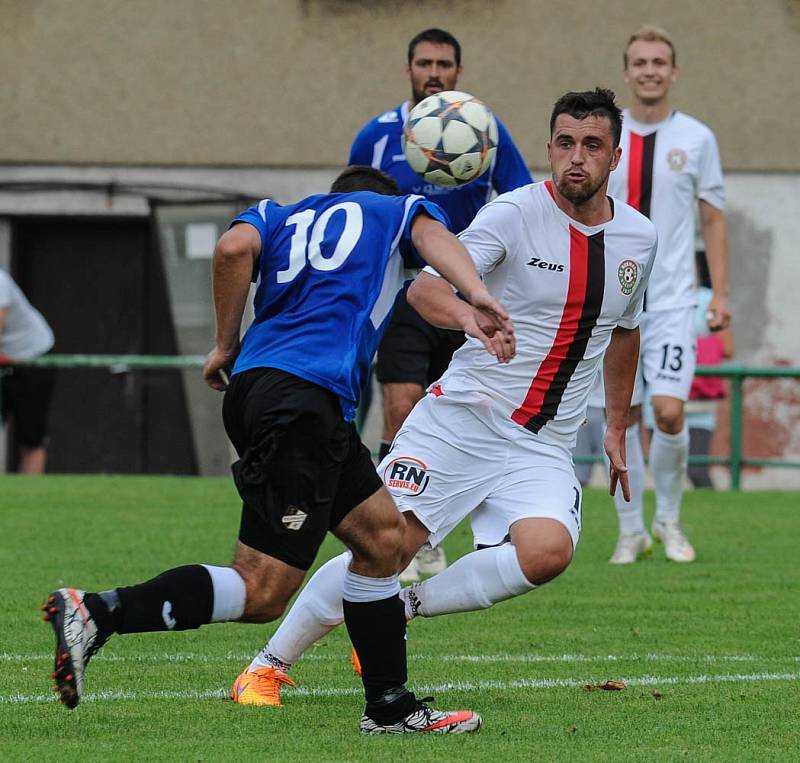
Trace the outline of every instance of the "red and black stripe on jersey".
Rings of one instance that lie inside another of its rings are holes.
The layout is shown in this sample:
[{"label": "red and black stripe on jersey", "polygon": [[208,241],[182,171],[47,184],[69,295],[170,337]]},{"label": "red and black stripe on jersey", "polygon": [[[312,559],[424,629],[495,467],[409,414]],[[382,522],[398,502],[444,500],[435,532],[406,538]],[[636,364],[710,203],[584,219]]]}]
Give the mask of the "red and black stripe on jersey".
[{"label": "red and black stripe on jersey", "polygon": [[630,131],[629,159],[628,168],[628,204],[649,218],[651,209],[654,155],[656,132],[643,136]]},{"label": "red and black stripe on jersey", "polygon": [[587,236],[570,225],[570,265],[567,295],[562,314],[551,348],[541,364],[529,388],[524,402],[512,415],[512,420],[536,434],[555,416],[567,386],[577,366],[582,359],[601,310],[604,295],[605,275],[604,231]]}]

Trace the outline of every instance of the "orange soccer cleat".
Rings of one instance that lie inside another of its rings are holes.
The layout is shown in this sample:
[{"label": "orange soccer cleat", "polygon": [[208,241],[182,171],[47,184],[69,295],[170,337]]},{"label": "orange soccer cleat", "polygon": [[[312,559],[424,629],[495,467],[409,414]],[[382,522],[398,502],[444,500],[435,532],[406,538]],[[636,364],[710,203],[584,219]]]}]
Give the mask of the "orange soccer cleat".
[{"label": "orange soccer cleat", "polygon": [[286,673],[271,667],[251,669],[247,668],[238,676],[234,683],[231,695],[233,701],[240,704],[262,706],[281,706],[281,685],[295,686],[295,682],[290,679]]}]

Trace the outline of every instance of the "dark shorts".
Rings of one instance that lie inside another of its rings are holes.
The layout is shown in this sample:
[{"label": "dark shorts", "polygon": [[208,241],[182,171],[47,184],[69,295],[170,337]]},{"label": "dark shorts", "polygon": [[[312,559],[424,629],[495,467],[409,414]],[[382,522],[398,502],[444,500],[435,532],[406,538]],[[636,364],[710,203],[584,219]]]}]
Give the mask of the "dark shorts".
[{"label": "dark shorts", "polygon": [[14,425],[15,440],[18,445],[28,448],[36,448],[44,445],[47,438],[47,423],[55,373],[54,369],[39,367],[13,367],[0,370],[0,404],[2,408],[2,421],[12,420]]},{"label": "dark shorts", "polygon": [[397,298],[392,316],[377,353],[376,377],[380,383],[414,383],[425,388],[442,376],[453,354],[465,341],[465,335],[461,332],[437,328],[426,322],[408,303],[403,292]]},{"label": "dark shorts", "polygon": [[327,531],[336,527],[348,513],[382,486],[369,452],[361,442],[353,424],[343,421],[339,400],[335,394],[301,378],[276,369],[258,368],[234,375],[223,403],[223,418],[226,431],[240,457],[232,467],[234,481],[243,501],[239,540],[246,545],[300,569],[307,570],[311,565]]}]

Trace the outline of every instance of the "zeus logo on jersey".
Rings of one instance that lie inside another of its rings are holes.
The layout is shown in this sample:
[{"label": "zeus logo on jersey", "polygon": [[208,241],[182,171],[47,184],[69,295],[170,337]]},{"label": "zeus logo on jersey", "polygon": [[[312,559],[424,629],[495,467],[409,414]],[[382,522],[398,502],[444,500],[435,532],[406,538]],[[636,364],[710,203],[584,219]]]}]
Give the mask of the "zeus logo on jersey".
[{"label": "zeus logo on jersey", "polygon": [[418,495],[423,493],[429,483],[430,477],[427,473],[427,464],[413,457],[398,457],[389,462],[384,471],[383,478],[385,485],[397,494]]},{"label": "zeus logo on jersey", "polygon": [[563,264],[547,262],[537,257],[533,257],[527,264],[541,269],[546,269],[550,271],[560,272],[564,272],[564,266]]}]

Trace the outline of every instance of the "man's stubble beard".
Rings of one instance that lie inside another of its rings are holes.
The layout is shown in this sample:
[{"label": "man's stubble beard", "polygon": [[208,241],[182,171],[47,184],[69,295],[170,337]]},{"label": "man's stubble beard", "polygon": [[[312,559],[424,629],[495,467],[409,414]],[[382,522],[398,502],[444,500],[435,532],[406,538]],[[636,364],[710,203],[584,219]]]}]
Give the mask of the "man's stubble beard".
[{"label": "man's stubble beard", "polygon": [[590,179],[578,186],[561,181],[556,181],[556,186],[560,194],[569,201],[576,206],[580,206],[594,197],[607,179],[607,175],[598,181],[596,185],[587,187],[587,183],[592,181]]},{"label": "man's stubble beard", "polygon": [[[429,96],[426,93],[424,88],[431,84],[427,82],[423,85],[423,89],[419,91],[412,86],[412,93],[413,105],[416,105]],[[445,88],[444,83],[439,83],[439,86],[443,89],[439,92],[444,92]]]}]

